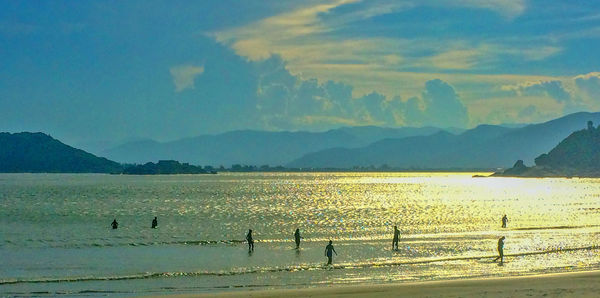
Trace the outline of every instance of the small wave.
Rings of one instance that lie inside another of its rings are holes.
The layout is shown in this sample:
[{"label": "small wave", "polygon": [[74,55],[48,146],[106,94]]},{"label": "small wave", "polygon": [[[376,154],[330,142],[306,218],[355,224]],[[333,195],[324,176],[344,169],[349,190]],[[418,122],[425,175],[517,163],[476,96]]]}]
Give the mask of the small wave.
[{"label": "small wave", "polygon": [[[104,242],[78,243],[50,244],[43,240],[38,240],[39,243],[43,243],[45,247],[56,248],[69,248],[108,247],[113,247],[132,246],[136,247],[141,246],[164,245],[203,245],[232,244],[236,244],[245,243],[245,240],[187,240],[165,241],[132,242]],[[16,243],[5,240],[5,244],[0,244],[0,247],[7,244],[11,244],[13,245]],[[268,241],[263,241],[255,240],[255,242],[266,242]]]},{"label": "small wave", "polygon": [[[120,247],[127,246],[140,247],[158,245],[231,245],[244,243],[247,241],[238,239],[210,240],[198,240],[194,239],[182,240],[135,239],[131,237],[119,236],[117,242],[110,238],[102,238],[82,239],[72,242],[65,240],[41,239],[37,240],[31,239],[24,240],[28,247],[30,242],[39,243],[45,247],[56,248],[77,248],[100,247]],[[498,230],[483,231],[451,232],[427,234],[405,234],[400,238],[400,242],[408,243],[425,242],[440,242],[473,240],[487,238],[497,238]],[[565,225],[563,226],[531,227],[517,227],[505,230],[507,231],[524,232],[534,230],[550,230],[591,228],[600,227],[600,225],[585,225],[569,226]],[[350,242],[363,241],[387,241],[390,239],[389,235],[378,235],[373,235],[354,237],[342,237],[332,238],[336,241]],[[274,239],[254,239],[258,243],[285,243],[292,242],[294,239],[279,238]],[[305,239],[306,242],[325,242],[331,239],[331,237],[315,237]],[[19,244],[6,239],[0,245],[0,247]]]},{"label": "small wave", "polygon": [[[311,270],[352,269],[401,266],[454,261],[489,259],[496,257],[498,255],[482,255],[478,256],[452,257],[401,261],[364,262],[362,263],[345,263],[329,266],[318,264],[312,264],[292,266],[256,268],[241,268],[238,270],[209,272],[211,271],[181,272],[145,273],[129,275],[96,277],[97,276],[79,277],[64,277],[50,278],[28,279],[10,279],[0,280],[0,285],[28,283],[54,283],[67,282],[100,281],[129,280],[159,278],[184,277],[207,276],[227,276],[262,273],[288,272],[309,271]],[[514,254],[505,254],[505,257],[512,257],[536,255],[548,254],[553,253],[600,249],[599,245],[570,248],[560,248],[541,251],[516,253]]]},{"label": "small wave", "polygon": [[568,226],[565,225],[561,226],[556,226],[536,227],[526,227],[514,228],[511,230],[518,230],[516,231],[525,230],[546,230],[565,229],[572,229],[587,228],[600,227],[600,225],[586,225],[572,226]]}]

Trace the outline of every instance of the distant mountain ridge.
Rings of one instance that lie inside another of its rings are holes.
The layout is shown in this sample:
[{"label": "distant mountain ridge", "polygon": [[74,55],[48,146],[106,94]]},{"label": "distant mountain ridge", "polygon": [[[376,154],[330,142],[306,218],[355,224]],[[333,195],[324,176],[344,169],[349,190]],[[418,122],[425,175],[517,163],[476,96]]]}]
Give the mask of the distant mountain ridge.
[{"label": "distant mountain ridge", "polygon": [[[145,164],[149,161],[160,161],[177,160],[183,163],[159,163],[167,172],[196,171],[186,164],[197,165],[229,166],[236,165],[256,165],[252,169],[264,168],[286,170],[282,167],[262,167],[281,165],[297,170],[340,169],[365,168],[434,170],[484,169],[507,168],[516,160],[524,160],[523,167],[542,153],[550,150],[573,131],[579,130],[588,120],[600,122],[600,113],[580,112],[542,123],[512,128],[493,125],[484,125],[456,134],[430,127],[420,128],[402,128],[352,127],[336,129],[321,133],[301,132],[236,131],[215,135],[208,135],[164,143],[148,140],[128,143],[109,152],[108,157],[121,156],[120,162]],[[0,133],[0,172],[123,173],[124,166],[118,163],[69,146],[43,133]],[[148,166],[145,172],[164,172],[161,167],[155,168]]]},{"label": "distant mountain ridge", "polygon": [[117,147],[102,152],[103,156],[120,162],[131,163],[144,163],[148,161],[173,159],[198,165],[228,166],[235,164],[266,165],[276,166],[285,164],[308,153],[329,148],[338,147],[354,148],[367,145],[376,141],[387,138],[399,138],[418,135],[428,135],[441,130],[433,127],[415,128],[410,127],[398,128],[383,128],[372,126],[363,127],[348,127],[321,132],[276,132],[245,130],[235,131],[214,135],[204,135],[164,143],[148,140],[127,143]]},{"label": "distant mountain ridge", "polygon": [[356,166],[375,166],[386,165],[397,168],[413,168],[430,169],[453,168],[503,168],[510,167],[516,160],[521,159],[528,163],[532,163],[535,157],[543,152],[547,152],[573,131],[582,128],[582,124],[590,120],[600,122],[600,113],[579,112],[539,124],[533,124],[518,128],[512,128],[490,125],[482,125],[457,135],[441,132],[426,136],[419,136],[396,139],[385,139],[360,148],[332,148],[310,153],[287,164],[288,167],[312,168],[348,168]]},{"label": "distant mountain ridge", "polygon": [[513,167],[502,172],[495,173],[494,176],[542,177],[600,177],[600,127],[595,128],[590,120],[588,128],[574,132],[564,139],[555,147],[547,153],[542,154],[535,159],[535,166],[531,167],[525,166],[522,160],[518,160]]},{"label": "distant mountain ridge", "polygon": [[41,172],[52,173],[111,173],[120,172],[122,168],[120,164],[102,157],[98,157],[94,155],[67,145],[43,133],[37,133],[23,132],[21,133],[0,133],[0,172],[7,173],[15,173],[24,172],[37,173]]}]

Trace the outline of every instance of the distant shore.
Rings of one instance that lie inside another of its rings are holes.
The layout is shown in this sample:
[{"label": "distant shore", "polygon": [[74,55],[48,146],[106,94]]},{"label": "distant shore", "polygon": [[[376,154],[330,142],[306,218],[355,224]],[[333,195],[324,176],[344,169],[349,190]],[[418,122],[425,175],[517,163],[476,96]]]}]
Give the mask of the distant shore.
[{"label": "distant shore", "polygon": [[221,297],[285,297],[289,298],[296,297],[369,297],[373,298],[384,297],[514,297],[596,297],[600,291],[600,271],[587,271],[583,272],[559,273],[539,275],[512,277],[500,277],[442,281],[436,281],[384,284],[349,286],[335,286],[298,289],[254,290],[240,291],[211,294],[198,294],[166,295],[170,297],[210,297],[214,298]]}]

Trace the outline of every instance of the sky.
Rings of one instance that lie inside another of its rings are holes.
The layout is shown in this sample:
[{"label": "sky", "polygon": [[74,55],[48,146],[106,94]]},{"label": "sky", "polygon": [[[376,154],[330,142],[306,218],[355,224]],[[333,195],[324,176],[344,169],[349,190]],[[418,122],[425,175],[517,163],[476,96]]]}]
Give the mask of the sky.
[{"label": "sky", "polygon": [[163,141],[241,129],[322,131],[343,126],[375,125],[388,127],[423,126],[470,128],[482,124],[502,124],[542,122],[578,111],[600,111],[600,24],[600,5],[594,1],[520,0],[328,0],[113,1],[26,1],[0,0],[0,131],[41,131],[72,144],[113,144],[131,139],[148,138]]}]

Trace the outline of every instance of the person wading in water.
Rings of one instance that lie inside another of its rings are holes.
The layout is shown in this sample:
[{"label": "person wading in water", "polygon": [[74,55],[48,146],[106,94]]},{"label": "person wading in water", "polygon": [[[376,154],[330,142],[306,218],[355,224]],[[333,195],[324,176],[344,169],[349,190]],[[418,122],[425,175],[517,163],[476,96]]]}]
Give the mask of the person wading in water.
[{"label": "person wading in water", "polygon": [[500,259],[500,263],[503,263],[503,255],[504,257],[503,250],[505,237],[503,235],[498,241],[498,246],[497,248],[499,255],[494,261],[495,262],[499,259]]},{"label": "person wading in water", "polygon": [[392,247],[393,250],[398,250],[399,235],[400,233],[397,227],[398,226],[394,226],[394,233]]},{"label": "person wading in water", "polygon": [[300,236],[300,230],[297,228],[295,231],[294,236],[296,245],[296,249],[299,249],[300,245],[300,241],[303,237]]},{"label": "person wading in water", "polygon": [[327,256],[328,260],[327,266],[332,264],[332,262],[333,253],[335,253],[337,257],[337,253],[334,248],[331,240],[329,240],[329,244],[326,246],[325,251],[325,255]]},{"label": "person wading in water", "polygon": [[246,239],[248,243],[249,248],[249,252],[253,252],[254,250],[254,241],[252,235],[252,231],[250,228],[247,235],[246,234]]}]

